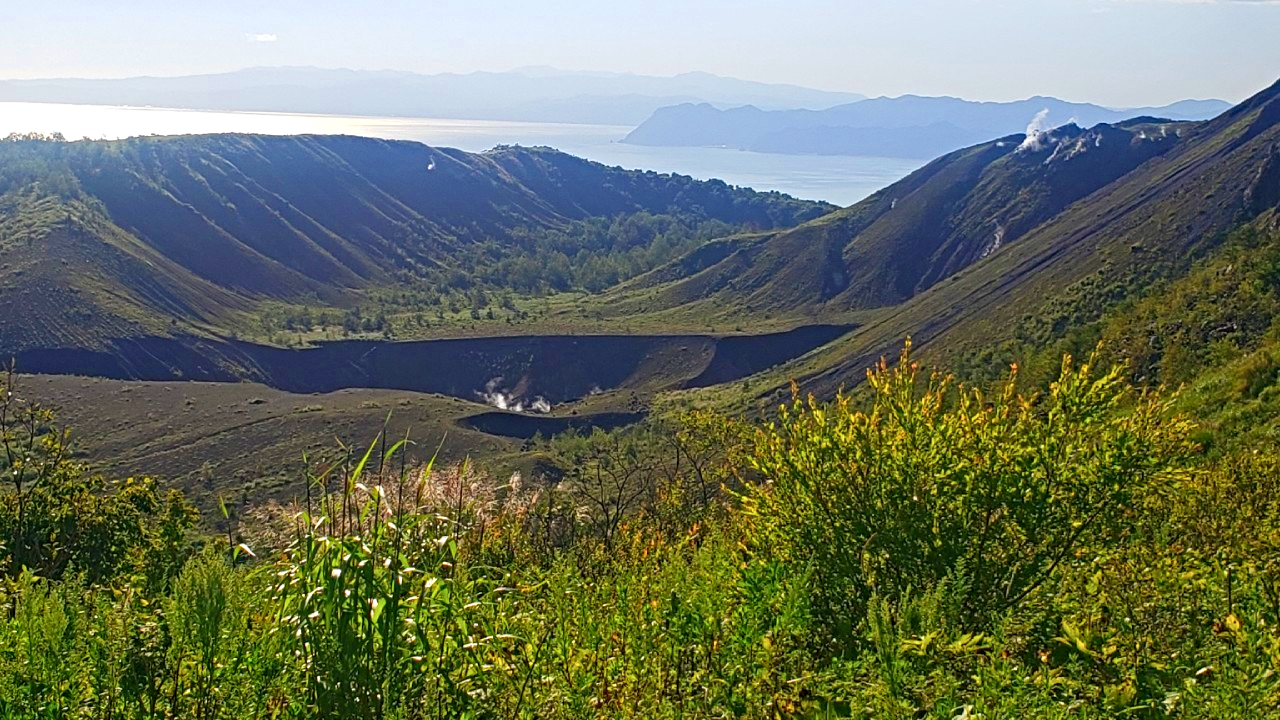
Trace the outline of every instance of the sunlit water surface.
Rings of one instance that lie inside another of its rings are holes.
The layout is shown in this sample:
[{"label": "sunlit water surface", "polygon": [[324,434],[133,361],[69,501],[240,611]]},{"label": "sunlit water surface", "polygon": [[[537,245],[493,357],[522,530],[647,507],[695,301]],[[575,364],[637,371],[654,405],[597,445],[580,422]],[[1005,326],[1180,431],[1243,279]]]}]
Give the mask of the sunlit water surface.
[{"label": "sunlit water surface", "polygon": [[729,184],[783,192],[799,197],[849,205],[896,181],[923,164],[919,161],[893,158],[803,156],[755,153],[721,148],[673,148],[626,145],[618,142],[630,129],[622,126],[437,119],[186,110],[160,108],[0,102],[0,136],[24,132],[61,133],[69,139],[236,132],[272,134],[344,134],[419,141],[425,144],[479,152],[500,144],[544,145],[609,165],[687,175],[701,179],[721,179]]}]

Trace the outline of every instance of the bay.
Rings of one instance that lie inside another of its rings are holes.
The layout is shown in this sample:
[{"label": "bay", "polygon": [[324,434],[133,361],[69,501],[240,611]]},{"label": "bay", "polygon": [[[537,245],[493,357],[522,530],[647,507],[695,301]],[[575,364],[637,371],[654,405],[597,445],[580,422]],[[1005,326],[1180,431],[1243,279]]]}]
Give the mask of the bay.
[{"label": "bay", "polygon": [[807,199],[823,200],[840,205],[851,204],[900,179],[923,164],[918,160],[894,158],[765,154],[722,148],[636,146],[619,142],[631,129],[623,126],[390,117],[323,115],[262,112],[234,112],[119,106],[0,102],[0,138],[11,133],[61,133],[69,139],[116,139],[135,136],[200,134],[233,132],[283,135],[306,134],[343,134],[416,141],[431,145],[480,152],[501,144],[543,145],[610,165],[711,179],[764,191],[774,190]]}]

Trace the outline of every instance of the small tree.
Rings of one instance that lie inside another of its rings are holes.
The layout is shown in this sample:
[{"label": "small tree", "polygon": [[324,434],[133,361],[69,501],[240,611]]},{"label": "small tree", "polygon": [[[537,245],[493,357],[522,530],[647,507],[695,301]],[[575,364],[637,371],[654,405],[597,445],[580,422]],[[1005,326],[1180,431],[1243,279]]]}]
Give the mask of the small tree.
[{"label": "small tree", "polygon": [[112,483],[67,456],[68,433],[56,426],[53,411],[18,397],[15,373],[7,373],[0,402],[0,475],[5,481],[0,493],[0,569],[15,574],[27,569],[44,578],[55,579],[72,570],[84,572],[89,582],[104,582],[127,570],[142,570],[151,582],[164,582],[179,570],[188,550],[187,532],[195,523],[196,513],[175,490],[162,499],[154,481],[148,478],[132,478]]},{"label": "small tree", "polygon": [[592,531],[611,548],[614,536],[627,515],[647,504],[651,504],[656,490],[654,461],[634,439],[617,433],[607,433],[597,430],[570,446],[563,459],[568,467],[567,477],[572,480],[574,497],[584,510],[583,515]]}]

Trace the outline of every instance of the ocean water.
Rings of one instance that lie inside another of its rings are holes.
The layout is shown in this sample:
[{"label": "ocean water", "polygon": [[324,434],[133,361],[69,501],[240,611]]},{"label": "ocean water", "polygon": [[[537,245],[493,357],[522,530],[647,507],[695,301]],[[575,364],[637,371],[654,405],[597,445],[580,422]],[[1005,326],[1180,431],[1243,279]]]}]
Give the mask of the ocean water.
[{"label": "ocean water", "polygon": [[730,184],[764,190],[775,190],[803,198],[850,205],[901,178],[922,165],[921,161],[896,158],[803,156],[755,153],[722,148],[676,148],[636,146],[619,143],[630,128],[619,126],[467,120],[321,115],[257,112],[233,112],[88,105],[0,102],[0,136],[23,132],[61,133],[69,139],[115,139],[134,136],[238,132],[272,134],[344,134],[417,141],[430,145],[480,152],[499,144],[544,145],[609,165],[687,175],[701,179],[719,179]]}]

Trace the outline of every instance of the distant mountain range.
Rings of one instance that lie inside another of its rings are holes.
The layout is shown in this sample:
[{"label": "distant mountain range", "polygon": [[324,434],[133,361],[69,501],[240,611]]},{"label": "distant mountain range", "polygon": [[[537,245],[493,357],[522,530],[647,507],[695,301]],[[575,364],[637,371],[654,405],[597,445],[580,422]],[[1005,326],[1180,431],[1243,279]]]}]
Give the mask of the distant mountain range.
[{"label": "distant mountain range", "polygon": [[0,81],[0,101],[132,105],[215,110],[293,112],[326,114],[399,116],[627,125],[633,127],[662,107],[693,101],[723,107],[750,105],[769,109],[798,108],[820,109],[864,99],[856,94],[820,91],[792,85],[760,83],[696,72],[667,77],[615,73],[573,72],[537,67],[497,73],[441,74],[428,75],[391,71],[362,71],[300,67],[261,67],[219,74],[172,77],[139,77],[120,79],[53,79]]},{"label": "distant mountain range", "polygon": [[1045,129],[1072,123],[1085,127],[1148,116],[1171,120],[1203,120],[1222,114],[1231,104],[1218,100],[1188,100],[1161,107],[1114,109],[1044,97],[1004,103],[968,101],[950,97],[907,96],[892,98],[876,98],[819,110],[767,110],[752,106],[722,109],[706,104],[684,104],[662,108],[627,136],[625,143],[655,146],[718,146],[769,153],[929,158],[988,140],[1024,131],[1033,123]]},{"label": "distant mountain range", "polygon": [[823,91],[794,85],[761,83],[695,72],[668,77],[531,67],[505,72],[424,74],[301,67],[260,67],[219,74],[111,79],[0,80],[0,101],[147,106],[228,111],[250,111],[621,125],[636,127],[623,141],[634,145],[723,147],[780,154],[853,155],[925,159],[1024,130],[1034,121],[1048,128],[1072,122],[1084,127],[1147,116],[1173,120],[1205,120],[1231,107],[1221,100],[1188,100],[1161,107],[1116,109],[1043,97],[1005,103],[968,101],[959,98],[910,96],[868,99],[858,94]]}]

